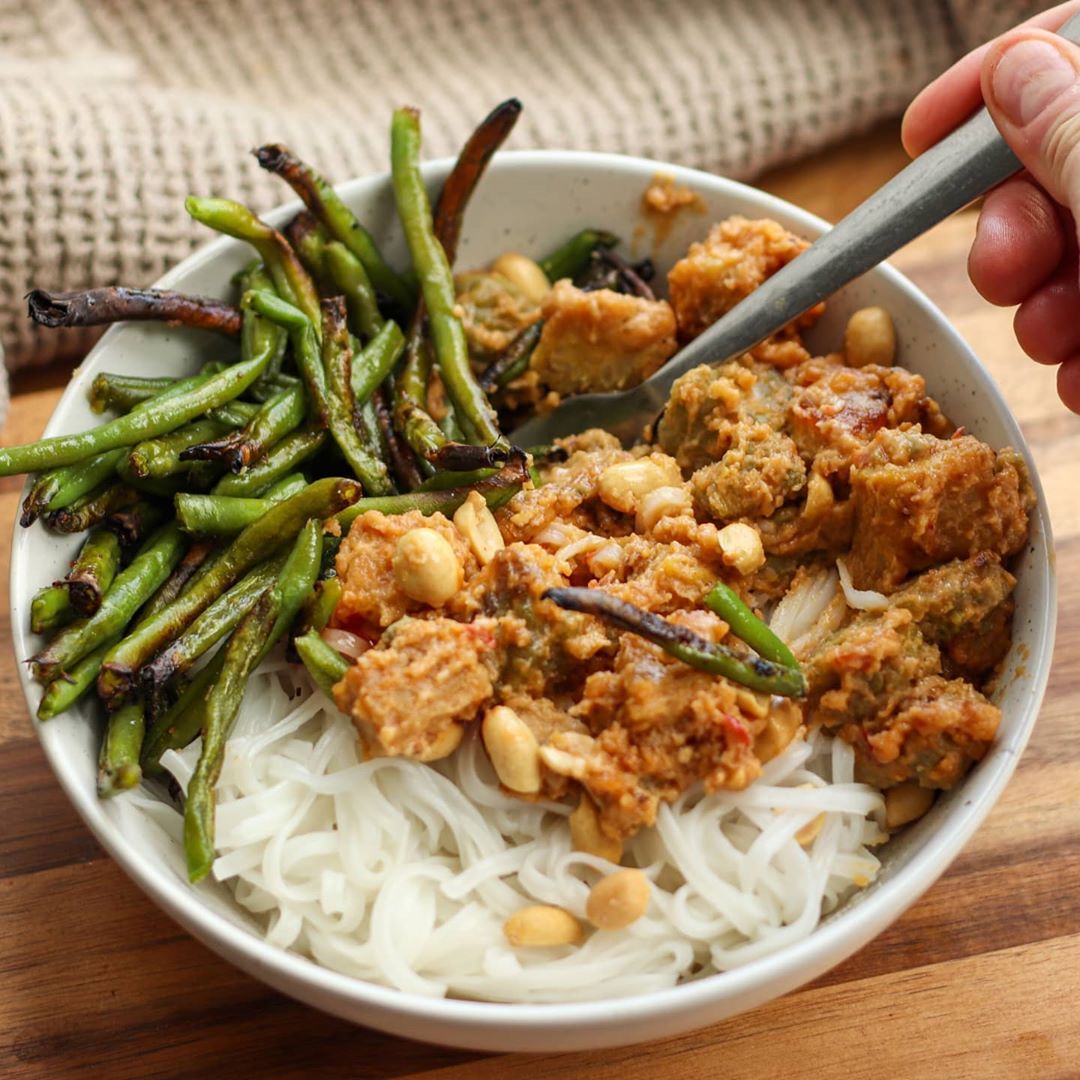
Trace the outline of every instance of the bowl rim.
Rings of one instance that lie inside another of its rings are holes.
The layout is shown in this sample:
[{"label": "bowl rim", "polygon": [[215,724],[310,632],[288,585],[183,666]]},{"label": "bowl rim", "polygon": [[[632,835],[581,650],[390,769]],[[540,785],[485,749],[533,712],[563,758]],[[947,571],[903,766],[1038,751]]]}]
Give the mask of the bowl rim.
[{"label": "bowl rim", "polygon": [[[272,945],[215,912],[196,891],[140,857],[61,751],[56,737],[34,717],[32,723],[54,774],[84,823],[126,874],[164,911],[200,941],[262,981],[324,1009],[349,1017],[348,1004],[375,1010],[384,1020],[395,1015],[463,1027],[462,1045],[471,1045],[467,1029],[579,1030],[616,1021],[620,1026],[706,1007],[721,1000],[746,998],[751,1006],[796,988],[847,958],[902,914],[941,874],[979,826],[1004,789],[1032,732],[1048,679],[1056,626],[1057,593],[1051,527],[1044,492],[1021,429],[993,379],[960,334],[925,294],[891,265],[884,263],[867,273],[929,313],[941,338],[970,364],[984,394],[1001,414],[1011,442],[1028,463],[1038,504],[1033,515],[1048,557],[1041,566],[1049,600],[1032,631],[1043,646],[1028,661],[1027,692],[1013,743],[965,780],[965,798],[954,805],[947,827],[936,829],[910,861],[853,906],[845,907],[799,942],[725,972],[633,996],[560,1003],[505,1003],[419,995],[336,972],[307,958]],[[713,195],[732,195],[754,203],[762,215],[779,214],[814,236],[831,228],[828,222],[779,197],[726,177],[643,157],[587,151],[525,150],[500,152],[491,163],[491,169],[541,170],[547,166],[628,172],[646,179],[660,172]],[[44,431],[48,435],[63,426],[56,418],[67,402],[85,388],[94,374],[95,362],[123,325],[109,328],[73,374]],[[217,237],[191,254],[155,282],[155,287],[169,287],[193,270],[211,262],[240,242]],[[336,185],[344,198],[389,183],[384,171]],[[12,600],[20,590],[16,579],[26,542],[16,520],[9,573]],[[39,689],[20,663],[20,683],[32,717]],[[454,160],[441,157],[422,166],[428,180],[444,175]],[[301,205],[294,199],[261,216],[279,222]],[[27,631],[18,619],[11,618],[16,654],[25,650]],[[318,1002],[299,994],[298,985],[322,992]],[[325,999],[326,994],[343,1002],[338,1006]]]}]

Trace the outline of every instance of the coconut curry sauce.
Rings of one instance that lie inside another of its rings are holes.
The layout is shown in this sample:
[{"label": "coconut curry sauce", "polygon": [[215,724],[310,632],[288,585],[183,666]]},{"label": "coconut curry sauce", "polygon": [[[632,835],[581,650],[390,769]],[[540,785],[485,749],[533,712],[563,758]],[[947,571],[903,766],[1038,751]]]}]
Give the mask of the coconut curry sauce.
[{"label": "coconut curry sauce", "polygon": [[[853,317],[841,351],[812,357],[801,336],[822,312],[819,307],[736,361],[691,371],[677,381],[653,441],[626,451],[604,431],[591,430],[560,443],[560,459],[539,466],[541,484],[524,488],[494,515],[475,492],[453,517],[366,513],[355,520],[336,557],[344,592],[333,624],[372,643],[333,690],[338,706],[353,718],[366,752],[432,761],[453,752],[470,726],[477,727],[505,789],[525,799],[570,799],[575,844],[612,858],[622,841],[654,822],[658,807],[700,782],[708,790],[744,788],[765,763],[810,725],[821,725],[853,745],[860,778],[879,787],[949,788],[987,752],[1001,715],[982,691],[1009,648],[1014,581],[1006,563],[1026,542],[1033,496],[1021,457],[956,430],[929,395],[922,377],[893,365],[895,342],[888,314],[874,308]],[[641,380],[806,246],[774,222],[734,218],[719,224],[670,270],[669,301],[562,281],[541,297],[491,273],[462,276],[462,304],[476,349],[541,319],[542,331],[528,367],[500,390],[501,408],[542,407],[565,393],[623,387]],[[826,592],[809,622],[790,639],[808,680],[804,699],[773,697],[689,666],[652,643],[593,616],[561,609],[543,595],[552,587],[589,586],[748,654],[702,600],[717,580],[728,583],[766,621],[781,600]],[[846,588],[835,585],[838,560]]]}]

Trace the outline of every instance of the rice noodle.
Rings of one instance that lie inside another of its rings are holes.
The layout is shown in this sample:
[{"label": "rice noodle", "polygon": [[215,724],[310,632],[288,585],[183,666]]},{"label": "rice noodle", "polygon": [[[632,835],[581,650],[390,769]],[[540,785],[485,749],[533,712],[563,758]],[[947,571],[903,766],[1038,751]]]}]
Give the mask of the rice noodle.
[{"label": "rice noodle", "polygon": [[846,601],[850,607],[856,610],[871,611],[885,611],[889,605],[888,597],[879,591],[856,589],[853,585],[851,574],[844,560],[838,557],[836,564],[840,582]]},{"label": "rice noodle", "polygon": [[[808,935],[826,913],[875,875],[879,864],[867,847],[882,841],[883,799],[873,788],[853,782],[852,748],[819,733],[789,746],[746,791],[707,795],[698,787],[660,810],[656,825],[628,841],[624,863],[640,866],[653,884],[647,914],[622,932],[590,932],[580,947],[514,951],[503,937],[506,916],[529,902],[559,904],[583,920],[589,888],[611,867],[604,860],[572,850],[565,806],[525,803],[503,795],[475,732],[447,760],[430,767],[399,758],[359,759],[353,726],[293,668],[271,663],[252,676],[218,784],[215,875],[263,928],[268,940],[349,975],[424,995],[452,995],[502,1001],[565,1001],[636,994],[748,962]],[[177,837],[180,824],[176,811],[138,792],[134,804]],[[197,745],[162,759],[184,788],[199,750]],[[794,835],[822,813],[825,823],[807,848]]]}]

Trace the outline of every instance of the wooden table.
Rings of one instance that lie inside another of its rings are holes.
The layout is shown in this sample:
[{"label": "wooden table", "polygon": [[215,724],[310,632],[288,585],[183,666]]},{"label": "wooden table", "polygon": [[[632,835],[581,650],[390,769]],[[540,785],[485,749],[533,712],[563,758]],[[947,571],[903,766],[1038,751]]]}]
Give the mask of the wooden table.
[{"label": "wooden table", "polygon": [[[866,949],[801,992],[716,1027],[648,1046],[578,1055],[492,1056],[440,1049],[349,1026],[271,992],[197,944],[151,904],[95,844],[55,783],[37,744],[19,688],[7,619],[6,571],[0,591],[0,838],[0,1076],[55,1077],[97,1068],[104,1076],[323,1076],[478,1078],[643,1078],[761,1077],[1062,1077],[1080,1074],[1080,737],[1075,721],[1080,695],[1080,552],[1080,421],[1057,403],[1053,373],[1024,360],[1010,333],[1010,313],[989,308],[972,290],[963,269],[975,216],[967,211],[933,231],[894,260],[947,314],[993,372],[1029,438],[1050,500],[1062,594],[1057,653],[1046,704],[1028,751],[1000,804],[945,877],[901,920]],[[836,218],[904,163],[893,125],[889,125],[808,163],[768,176],[764,186],[830,218]],[[17,380],[5,443],[36,438],[56,403],[65,373],[54,371]],[[0,480],[0,544],[7,548],[17,500],[18,481]]]}]

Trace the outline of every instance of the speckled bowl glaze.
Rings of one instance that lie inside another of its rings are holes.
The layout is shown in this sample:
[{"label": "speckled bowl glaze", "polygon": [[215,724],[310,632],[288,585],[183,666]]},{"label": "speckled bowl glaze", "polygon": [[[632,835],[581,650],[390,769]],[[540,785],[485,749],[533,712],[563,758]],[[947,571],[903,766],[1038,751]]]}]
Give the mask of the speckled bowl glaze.
[{"label": "speckled bowl glaze", "polygon": [[[925,376],[931,391],[951,417],[996,447],[1011,445],[1025,453],[1039,494],[1030,543],[1019,559],[1015,639],[997,697],[1005,719],[993,749],[961,786],[938,801],[930,814],[887,847],[880,879],[827,919],[805,941],[732,971],[634,998],[562,1005],[514,1005],[425,998],[351,979],[264,943],[252,924],[219,887],[192,889],[184,879],[177,852],[154,831],[121,827],[115,807],[97,800],[94,786],[100,719],[92,703],[36,728],[59,782],[95,836],[145,892],[193,935],[247,972],[289,995],[341,1017],[403,1036],[455,1046],[495,1051],[571,1050],[632,1043],[680,1033],[748,1010],[802,985],[849,956],[889,925],[935,881],[984,819],[1005,786],[1031,733],[1046,683],[1054,633],[1056,595],[1048,514],[1022,434],[988,373],[939,311],[899,273],[884,265],[835,295],[810,338],[818,352],[837,347],[849,312],[873,302],[889,309],[897,326],[900,362]],[[601,226],[620,233],[635,256],[653,255],[661,275],[713,221],[732,213],[772,217],[809,238],[828,228],[824,222],[783,201],[730,180],[645,160],[607,155],[541,151],[504,154],[496,159],[476,194],[467,218],[458,262],[461,267],[480,265],[506,249],[540,255],[582,226]],[[77,430],[96,422],[85,401],[91,380],[101,370],[155,374],[190,372],[223,347],[214,337],[160,326],[132,325],[110,329],[73,377],[47,428],[47,435]],[[74,545],[36,526],[15,532],[11,566],[11,615],[18,658],[33,653],[36,642],[26,628],[34,589],[60,575]],[[229,295],[229,277],[251,257],[244,245],[230,240],[216,240],[183,262],[160,285],[211,295]],[[351,180],[339,190],[395,263],[405,263],[388,176]],[[658,170],[699,192],[705,210],[681,214],[664,236],[640,217],[640,194]],[[449,163],[436,161],[425,169],[433,187],[444,177]],[[33,710],[41,693],[24,675],[23,689]],[[296,209],[294,204],[270,216],[280,224]]]}]

